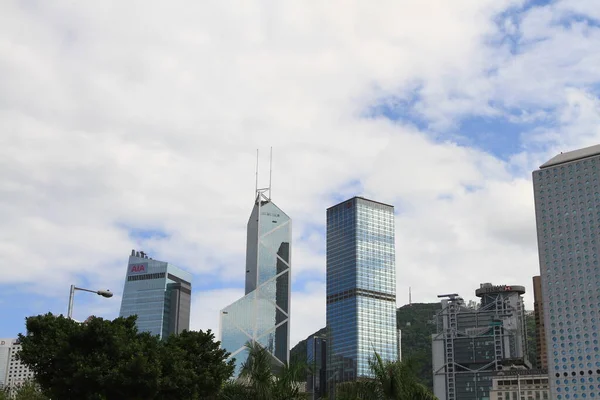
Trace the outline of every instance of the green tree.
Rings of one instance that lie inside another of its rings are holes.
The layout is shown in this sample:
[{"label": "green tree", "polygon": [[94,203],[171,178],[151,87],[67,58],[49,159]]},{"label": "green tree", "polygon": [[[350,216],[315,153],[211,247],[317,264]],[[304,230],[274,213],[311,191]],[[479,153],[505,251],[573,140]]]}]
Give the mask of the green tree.
[{"label": "green tree", "polygon": [[11,390],[7,388],[0,389],[0,400],[49,400],[41,391],[38,385],[33,381],[27,381],[20,385],[19,385]]},{"label": "green tree", "polygon": [[125,399],[129,400],[168,399],[199,399],[217,395],[223,383],[231,374],[234,366],[225,362],[227,353],[219,349],[211,332],[187,332],[169,338],[164,342],[146,332],[139,333],[135,325],[136,317],[118,318],[112,321],[94,317],[82,324],[61,316],[48,314],[26,318],[27,335],[19,335],[22,347],[18,358],[34,372],[38,384],[45,395],[54,399],[100,400]]},{"label": "green tree", "polygon": [[224,382],[232,375],[234,368],[234,361],[224,362],[228,355],[226,351],[221,349],[212,332],[209,329],[206,333],[200,332],[185,331],[178,335],[172,335],[166,339],[161,350],[161,358],[163,366],[158,399],[207,399],[219,392]]},{"label": "green tree", "polygon": [[230,382],[224,386],[221,400],[293,400],[306,399],[307,395],[300,392],[300,383],[307,367],[303,362],[293,362],[283,366],[273,367],[273,358],[269,352],[256,342],[250,342],[246,344],[248,354],[246,361],[242,365],[239,378],[236,382]]},{"label": "green tree", "polygon": [[415,367],[411,361],[391,361],[383,360],[379,354],[375,353],[374,358],[369,361],[370,368],[374,376],[374,379],[364,379],[354,382],[349,382],[338,385],[336,389],[336,400],[435,400],[437,399],[426,386],[418,382],[414,369]]}]

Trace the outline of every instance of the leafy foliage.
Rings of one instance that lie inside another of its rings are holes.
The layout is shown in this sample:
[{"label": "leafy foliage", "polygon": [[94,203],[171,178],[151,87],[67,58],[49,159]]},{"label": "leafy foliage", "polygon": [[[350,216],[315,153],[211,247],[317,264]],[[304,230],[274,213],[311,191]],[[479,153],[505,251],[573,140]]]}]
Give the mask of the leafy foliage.
[{"label": "leafy foliage", "polygon": [[248,358],[242,366],[238,381],[225,384],[221,396],[221,400],[293,400],[308,399],[307,395],[300,392],[301,377],[306,368],[306,364],[296,362],[276,368],[277,372],[273,373],[273,358],[266,349],[254,342],[250,342],[246,345],[248,353]]},{"label": "leafy foliage", "polygon": [[33,381],[27,381],[22,384],[12,389],[6,388],[0,389],[0,400],[49,400],[41,391],[38,385]]},{"label": "leafy foliage", "polygon": [[220,349],[211,332],[185,332],[161,342],[157,336],[138,332],[135,323],[135,317],[119,318],[112,321],[92,317],[84,325],[64,317],[48,314],[26,318],[27,335],[19,335],[22,347],[18,358],[34,372],[37,382],[46,396],[59,399],[132,399],[199,399],[217,395],[224,381],[234,372],[232,362],[225,363],[227,353]]},{"label": "leafy foliage", "polygon": [[410,361],[391,361],[383,360],[379,354],[375,353],[374,358],[370,360],[370,368],[374,376],[373,380],[365,379],[357,381],[340,384],[337,389],[336,400],[434,400],[438,399],[431,393],[431,391],[418,381],[414,371],[414,364]]},{"label": "leafy foliage", "polygon": [[532,368],[536,369],[542,367],[538,363],[537,334],[536,330],[535,315],[533,312],[526,312],[525,320],[527,333],[528,355],[529,360],[532,364]]}]

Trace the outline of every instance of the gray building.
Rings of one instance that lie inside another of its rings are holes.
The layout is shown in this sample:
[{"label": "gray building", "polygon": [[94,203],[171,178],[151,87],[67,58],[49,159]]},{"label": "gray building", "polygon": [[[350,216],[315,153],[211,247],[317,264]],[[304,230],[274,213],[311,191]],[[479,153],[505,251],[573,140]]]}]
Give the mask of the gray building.
[{"label": "gray building", "polygon": [[436,315],[437,333],[432,336],[432,354],[434,394],[441,400],[489,400],[493,377],[497,371],[514,368],[530,369],[531,365],[527,357],[527,342],[524,305],[522,296],[525,292],[524,286],[496,286],[486,283],[476,290],[476,295],[481,298],[479,308],[466,306],[462,298],[456,294],[442,295],[442,310]]},{"label": "gray building", "polygon": [[529,370],[516,368],[516,369],[500,371],[495,374],[492,378],[492,386],[489,400],[549,400],[549,387],[547,370],[542,369],[538,370]]},{"label": "gray building", "polygon": [[34,376],[33,372],[20,361],[17,357],[18,352],[21,350],[21,345],[19,339],[10,338],[5,339],[0,339],[0,388],[5,388],[12,389],[17,388],[28,380],[32,380]]},{"label": "gray building", "polygon": [[291,283],[291,250],[290,246],[292,233],[291,220],[280,208],[276,206],[266,194],[270,189],[258,189],[254,204],[247,226],[246,269],[245,296],[220,311],[220,338],[222,348],[231,353],[230,358],[235,358],[236,362],[235,376],[239,375],[241,365],[247,360],[246,342],[257,343],[269,351],[272,357],[272,362],[275,369],[289,362],[289,330]]},{"label": "gray building", "polygon": [[398,355],[398,335],[396,323],[396,285],[394,207],[389,205],[359,197],[354,197],[327,209],[326,289],[327,321],[328,388],[331,395],[337,383],[372,376],[368,361],[377,351],[384,360],[396,360]]},{"label": "gray building", "polygon": [[600,232],[600,145],[559,154],[533,172],[537,233],[547,355],[548,372],[550,380],[550,398],[558,400],[600,397],[600,347],[598,343],[598,321],[600,309],[600,281],[598,236]]},{"label": "gray building", "polygon": [[137,315],[136,325],[140,331],[146,331],[164,338],[174,333],[178,333],[189,329],[191,298],[191,274],[169,263],[151,259],[143,252],[132,250],[128,264],[119,316],[124,317]]}]

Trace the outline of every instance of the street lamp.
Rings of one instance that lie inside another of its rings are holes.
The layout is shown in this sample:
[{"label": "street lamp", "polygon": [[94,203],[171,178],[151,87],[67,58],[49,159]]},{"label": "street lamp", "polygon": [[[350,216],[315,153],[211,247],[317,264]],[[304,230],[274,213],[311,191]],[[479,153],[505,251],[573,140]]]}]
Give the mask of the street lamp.
[{"label": "street lamp", "polygon": [[106,298],[109,298],[113,296],[113,293],[108,290],[97,290],[97,291],[76,287],[75,285],[71,285],[70,289],[70,293],[68,311],[68,319],[72,319],[73,304],[74,298],[74,294],[76,290],[84,291],[92,293],[95,293]]}]

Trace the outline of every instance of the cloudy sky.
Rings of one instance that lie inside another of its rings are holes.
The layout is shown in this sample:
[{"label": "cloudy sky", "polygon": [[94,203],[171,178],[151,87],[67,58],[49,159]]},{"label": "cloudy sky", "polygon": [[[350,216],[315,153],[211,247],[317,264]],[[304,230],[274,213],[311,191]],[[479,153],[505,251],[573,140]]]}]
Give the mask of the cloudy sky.
[{"label": "cloudy sky", "polygon": [[0,1],[0,337],[13,337],[24,329],[24,317],[47,312],[66,313],[69,285],[111,289],[116,295],[111,300],[84,293],[76,294],[74,318],[83,319],[91,314],[112,318],[118,314],[128,255],[134,247],[194,273],[192,328],[218,330],[218,310],[244,294],[245,225],[252,207],[256,148],[262,152],[260,186],[268,183],[268,150],[273,147],[273,200],[293,218],[292,344],[325,325],[325,209],[343,199],[358,195],[396,205],[397,305],[407,304],[410,285],[414,302],[432,302],[439,293],[457,292],[470,300],[481,282],[524,285],[531,292],[531,278],[538,270],[531,172],[555,153],[600,143],[600,10],[596,0],[541,1],[507,0],[429,0],[351,1],[60,1]]}]

